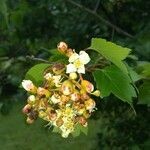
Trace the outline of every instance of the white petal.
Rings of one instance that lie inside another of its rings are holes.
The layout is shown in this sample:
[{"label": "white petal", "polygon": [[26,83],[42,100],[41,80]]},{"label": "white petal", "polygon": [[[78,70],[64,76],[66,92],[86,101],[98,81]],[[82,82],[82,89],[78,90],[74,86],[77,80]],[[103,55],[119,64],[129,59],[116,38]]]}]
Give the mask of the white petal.
[{"label": "white petal", "polygon": [[44,77],[46,80],[50,80],[52,78],[52,74],[51,73],[47,73]]},{"label": "white petal", "polygon": [[66,73],[70,73],[75,72],[77,71],[76,66],[75,68],[74,64],[68,64],[67,66]]},{"label": "white petal", "polygon": [[85,69],[84,65],[82,66],[79,68],[78,68],[77,72],[80,73],[85,74]]},{"label": "white petal", "polygon": [[22,83],[23,88],[27,91],[29,91],[33,89],[34,87],[34,86],[31,80],[23,80]]},{"label": "white petal", "polygon": [[88,54],[84,51],[80,51],[79,56],[80,61],[81,61],[85,64],[86,64],[91,60]]},{"label": "white petal", "polygon": [[53,81],[56,87],[60,87],[61,86],[60,81],[61,83],[61,75],[59,75],[51,77],[53,78]]},{"label": "white petal", "polygon": [[34,102],[36,98],[35,97],[34,95],[31,95],[27,98],[31,101]]},{"label": "white petal", "polygon": [[50,100],[55,104],[60,102],[60,96],[58,95],[52,95],[51,99]]},{"label": "white petal", "polygon": [[69,62],[73,62],[80,57],[79,56],[77,53],[73,53],[69,58]]}]

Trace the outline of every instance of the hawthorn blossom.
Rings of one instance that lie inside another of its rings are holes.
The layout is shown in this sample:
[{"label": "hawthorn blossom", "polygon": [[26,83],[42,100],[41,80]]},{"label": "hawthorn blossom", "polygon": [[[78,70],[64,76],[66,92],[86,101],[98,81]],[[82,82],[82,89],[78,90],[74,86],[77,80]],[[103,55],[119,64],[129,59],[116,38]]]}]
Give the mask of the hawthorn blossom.
[{"label": "hawthorn blossom", "polygon": [[85,51],[80,51],[78,55],[76,52],[72,54],[69,58],[69,65],[68,63],[66,73],[71,73],[76,72],[80,73],[85,74],[85,65],[90,61],[90,57],[89,56]]},{"label": "hawthorn blossom", "polygon": [[32,91],[36,88],[35,87],[32,81],[30,80],[23,80],[22,83],[22,87],[27,91]]}]

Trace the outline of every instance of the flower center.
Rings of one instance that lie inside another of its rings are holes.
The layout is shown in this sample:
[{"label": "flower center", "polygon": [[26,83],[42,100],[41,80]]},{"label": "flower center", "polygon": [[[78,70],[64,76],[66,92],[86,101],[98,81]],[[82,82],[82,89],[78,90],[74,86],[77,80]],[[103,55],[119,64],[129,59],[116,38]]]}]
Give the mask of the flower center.
[{"label": "flower center", "polygon": [[78,58],[74,63],[74,64],[76,68],[80,68],[83,64]]}]

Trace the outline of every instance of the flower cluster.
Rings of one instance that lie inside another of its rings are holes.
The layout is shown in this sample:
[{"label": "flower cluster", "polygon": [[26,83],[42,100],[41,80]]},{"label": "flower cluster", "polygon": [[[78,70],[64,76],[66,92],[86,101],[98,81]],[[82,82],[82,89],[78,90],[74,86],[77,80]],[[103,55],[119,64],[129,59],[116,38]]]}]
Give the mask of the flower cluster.
[{"label": "flower cluster", "polygon": [[45,80],[43,86],[39,87],[35,86],[31,80],[23,80],[22,85],[25,90],[30,94],[27,100],[27,105],[23,109],[23,113],[27,114],[27,123],[31,124],[39,117],[49,122],[48,124],[58,129],[64,138],[68,137],[69,134],[74,132],[76,125],[79,124],[87,128],[88,123],[87,120],[95,109],[96,104],[94,100],[92,99],[92,95],[99,96],[100,94],[99,90],[94,91],[94,87],[93,84],[86,80],[84,80],[82,76],[85,72],[85,66],[90,60],[89,55],[85,51],[81,51],[78,55],[73,49],[68,48],[67,43],[61,42],[58,46],[58,50],[62,53],[69,57],[69,65],[60,64],[60,63],[52,65],[50,68],[45,71],[43,75]]}]

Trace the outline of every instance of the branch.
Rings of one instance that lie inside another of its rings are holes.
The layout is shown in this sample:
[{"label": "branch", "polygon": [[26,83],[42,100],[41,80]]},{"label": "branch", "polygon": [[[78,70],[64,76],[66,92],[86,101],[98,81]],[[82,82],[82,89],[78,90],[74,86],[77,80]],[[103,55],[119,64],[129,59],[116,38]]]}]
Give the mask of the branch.
[{"label": "branch", "polygon": [[36,58],[33,56],[26,56],[26,58],[34,61],[38,61],[50,64],[54,64],[53,63],[46,60],[40,58]]},{"label": "branch", "polygon": [[88,8],[84,7],[84,6],[79,4],[72,0],[66,0],[67,2],[72,4],[73,5],[74,5],[79,8],[83,10],[84,10],[90,14],[91,14],[97,18],[108,26],[112,28],[114,28],[114,30],[115,30],[119,33],[128,37],[133,38],[135,38],[133,36],[119,27],[114,24],[113,24],[107,20],[106,20],[95,12],[96,11],[91,10]]},{"label": "branch", "polygon": [[100,2],[100,0],[98,0],[95,6],[94,10],[95,14],[99,6]]}]

